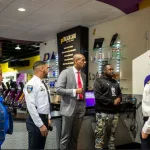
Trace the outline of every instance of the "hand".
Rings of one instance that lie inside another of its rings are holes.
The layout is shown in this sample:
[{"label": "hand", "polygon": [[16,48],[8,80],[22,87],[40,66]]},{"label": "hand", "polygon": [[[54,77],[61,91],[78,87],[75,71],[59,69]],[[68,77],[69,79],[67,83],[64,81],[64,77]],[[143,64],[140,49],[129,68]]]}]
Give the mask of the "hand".
[{"label": "hand", "polygon": [[77,89],[76,90],[76,94],[80,94],[84,92],[84,89],[83,88],[79,88]]},{"label": "hand", "polygon": [[44,125],[43,124],[40,128],[40,131],[43,137],[44,135],[45,137],[48,135],[48,131],[46,126]]},{"label": "hand", "polygon": [[142,139],[146,139],[148,136],[149,135],[143,132],[141,133],[142,135]]},{"label": "hand", "polygon": [[114,105],[119,105],[121,100],[119,99],[121,98],[116,98],[114,101]]}]

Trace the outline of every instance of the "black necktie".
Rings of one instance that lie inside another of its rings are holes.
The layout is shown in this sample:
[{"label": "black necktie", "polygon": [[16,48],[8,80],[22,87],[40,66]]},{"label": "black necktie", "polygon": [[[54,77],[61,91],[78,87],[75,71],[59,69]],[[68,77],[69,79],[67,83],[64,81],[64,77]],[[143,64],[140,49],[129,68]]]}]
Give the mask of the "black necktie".
[{"label": "black necktie", "polygon": [[48,92],[48,88],[44,81],[42,79],[42,82],[44,85],[46,89],[48,97],[48,99],[50,107],[50,112],[51,110],[51,106],[50,97],[50,93]]}]

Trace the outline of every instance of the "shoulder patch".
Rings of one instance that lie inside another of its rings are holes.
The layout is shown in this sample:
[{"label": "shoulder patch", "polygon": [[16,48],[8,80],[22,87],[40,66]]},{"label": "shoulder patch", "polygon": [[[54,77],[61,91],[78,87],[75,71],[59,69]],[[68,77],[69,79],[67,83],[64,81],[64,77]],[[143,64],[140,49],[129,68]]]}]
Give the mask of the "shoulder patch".
[{"label": "shoulder patch", "polygon": [[30,93],[33,91],[33,86],[32,85],[28,85],[27,88],[27,92]]}]

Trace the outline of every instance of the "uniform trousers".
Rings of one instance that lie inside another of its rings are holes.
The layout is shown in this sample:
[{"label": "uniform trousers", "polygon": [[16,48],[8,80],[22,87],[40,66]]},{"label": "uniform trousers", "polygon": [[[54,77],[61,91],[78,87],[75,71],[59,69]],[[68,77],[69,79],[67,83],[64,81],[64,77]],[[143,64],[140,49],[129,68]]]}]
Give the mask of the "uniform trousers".
[{"label": "uniform trousers", "polygon": [[[26,125],[28,133],[28,149],[44,149],[46,140],[46,138],[47,137],[43,136],[42,135],[39,128],[35,125],[30,115],[29,115],[26,121]],[[40,117],[42,120],[45,126],[48,128],[48,115],[41,114]]]},{"label": "uniform trousers", "polygon": [[[141,149],[144,150],[150,150],[150,135],[147,135],[149,136],[145,139],[143,139],[141,135],[140,133],[141,143]],[[144,117],[143,119],[144,121],[144,123],[143,126],[148,119],[148,117]]]}]

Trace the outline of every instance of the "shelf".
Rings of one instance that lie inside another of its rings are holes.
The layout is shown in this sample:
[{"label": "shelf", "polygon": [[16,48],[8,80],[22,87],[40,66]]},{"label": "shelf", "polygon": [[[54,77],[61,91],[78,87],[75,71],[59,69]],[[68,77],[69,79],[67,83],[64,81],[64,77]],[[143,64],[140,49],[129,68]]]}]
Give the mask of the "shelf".
[{"label": "shelf", "polygon": [[120,78],[122,79],[118,79],[121,80],[128,80],[125,78]]},{"label": "shelf", "polygon": [[48,79],[54,79],[59,77],[48,77]]},{"label": "shelf", "polygon": [[121,90],[128,90],[128,88],[125,88],[121,87]]},{"label": "shelf", "polygon": [[122,57],[118,58],[106,58],[93,61],[90,62],[97,63],[105,61],[118,60],[125,60],[127,58]]},{"label": "shelf", "polygon": [[54,70],[58,70],[58,65],[57,66],[53,66],[51,67],[50,65],[49,70],[49,71]]},{"label": "shelf", "polygon": [[103,51],[108,50],[115,48],[125,48],[126,46],[127,45],[120,44],[116,44],[112,46],[101,47],[103,48],[99,48],[95,49],[97,48],[93,49],[91,50],[93,51],[101,51],[105,50]]},{"label": "shelf", "polygon": [[59,61],[55,59],[51,59],[44,62],[51,63],[49,62],[54,62]]}]

